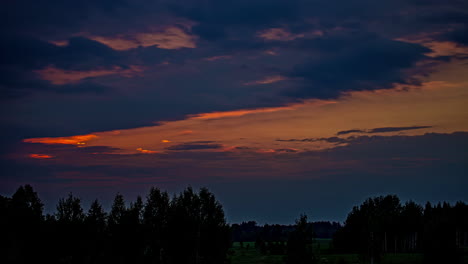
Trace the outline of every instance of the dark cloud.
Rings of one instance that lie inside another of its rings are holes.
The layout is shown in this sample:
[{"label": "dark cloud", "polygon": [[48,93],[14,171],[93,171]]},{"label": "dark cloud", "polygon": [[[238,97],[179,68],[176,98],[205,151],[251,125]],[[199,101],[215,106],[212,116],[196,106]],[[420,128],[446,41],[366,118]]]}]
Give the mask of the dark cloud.
[{"label": "dark cloud", "polygon": [[451,134],[429,133],[419,136],[367,136],[351,137],[346,139],[348,144],[334,148],[328,153],[338,158],[352,157],[358,159],[400,158],[416,158],[429,160],[430,159],[439,159],[457,161],[461,162],[467,159],[468,155],[467,151],[468,143],[468,132],[456,132]]},{"label": "dark cloud", "polygon": [[45,91],[61,93],[103,93],[110,87],[100,84],[86,82],[77,84],[55,85],[47,81],[42,79],[36,71],[51,67],[66,70],[82,71],[98,69],[111,69],[116,66],[127,68],[128,66],[124,64],[124,58],[121,54],[102,44],[85,38],[73,38],[69,40],[69,44],[62,47],[43,41],[37,39],[18,36],[6,36],[0,44],[0,55],[2,59],[0,66],[1,71],[0,76],[0,88],[2,91],[2,99],[23,97],[31,93],[31,91]]},{"label": "dark cloud", "polygon": [[395,132],[400,131],[411,130],[427,128],[431,128],[433,126],[413,126],[409,127],[386,127],[370,129],[367,133],[374,133],[391,132]]},{"label": "dark cloud", "polygon": [[312,57],[304,64],[295,66],[294,70],[288,76],[292,78],[301,78],[305,80],[304,84],[293,91],[285,91],[288,95],[296,97],[310,97],[329,98],[338,96],[342,91],[357,90],[371,90],[391,87],[396,83],[415,83],[412,75],[406,71],[427,58],[424,54],[429,52],[430,50],[420,45],[385,39],[370,35],[351,35],[343,37],[323,39],[318,42],[320,46],[325,45],[327,50],[333,47],[335,51],[316,58]]},{"label": "dark cloud", "polygon": [[1,64],[20,67],[24,69],[35,70],[41,69],[47,66],[52,65],[62,69],[73,70],[89,70],[117,65],[121,65],[123,61],[122,54],[101,43],[82,37],[75,37],[68,40],[68,45],[62,46],[57,46],[48,42],[35,38],[18,35],[8,35],[2,37],[3,41],[0,45],[0,50],[2,58]]},{"label": "dark cloud", "polygon": [[280,149],[275,149],[275,152],[290,153],[294,153],[298,152],[297,150],[289,148],[284,148]]},{"label": "dark cloud", "polygon": [[214,149],[219,149],[223,147],[223,145],[219,144],[213,144],[199,143],[194,142],[190,143],[186,143],[177,145],[175,145],[165,148],[168,150],[178,151],[191,150],[195,150]]},{"label": "dark cloud", "polygon": [[[30,106],[14,103],[18,113],[37,113],[17,118],[45,124],[49,119],[62,126],[50,128],[50,134],[78,130],[86,132],[109,129],[125,128],[151,124],[155,121],[182,118],[187,114],[282,105],[305,98],[327,98],[339,96],[342,91],[385,88],[395,83],[416,83],[408,69],[418,71],[416,64],[425,60],[424,53],[429,51],[422,46],[391,40],[400,37],[446,30],[449,26],[457,31],[462,27],[466,4],[456,1],[374,1],[368,0],[348,1],[298,0],[288,1],[242,0],[229,3],[209,0],[202,3],[191,0],[175,1],[117,0],[80,1],[80,3],[24,0],[6,2],[0,12],[0,27],[4,33],[0,45],[0,87],[3,100],[20,100],[29,96],[37,96]],[[81,36],[121,37],[131,41],[135,34],[156,31],[168,26],[176,26],[198,37],[195,49],[166,50],[155,47],[141,47],[123,51],[116,51],[103,44]],[[116,66],[126,69],[132,65],[142,66],[146,72],[129,80],[121,76],[88,78],[75,84],[55,85],[41,79],[35,71],[50,65],[62,69],[80,71],[112,68]],[[308,36],[290,41],[266,41],[258,37],[258,32],[275,27],[282,28],[294,34],[304,34]],[[274,75],[284,75],[292,79],[276,84],[260,85],[243,89],[243,83]],[[231,59],[200,62],[203,58],[230,55]],[[57,46],[48,41],[69,41],[69,45]],[[276,50],[276,56],[264,55],[266,50]],[[310,36],[314,30],[322,34]],[[47,96],[37,95],[43,92],[53,95]],[[87,109],[78,110],[84,103]]]},{"label": "dark cloud", "polygon": [[466,15],[465,14],[466,21],[464,26],[457,29],[453,31],[451,31],[442,35],[441,39],[444,40],[452,41],[460,45],[468,46],[468,19]]},{"label": "dark cloud", "polygon": [[345,143],[349,142],[349,139],[342,138],[336,137],[330,137],[326,138],[313,138],[295,139],[278,139],[275,141],[292,142],[315,142],[322,141],[330,143],[336,143],[338,144]]},{"label": "dark cloud", "polygon": [[350,130],[346,130],[337,132],[336,136],[337,135],[343,135],[353,133],[364,133],[367,131],[357,129],[354,129]]},{"label": "dark cloud", "polygon": [[365,130],[361,130],[357,129],[341,131],[337,132],[337,135],[343,135],[353,133],[368,133],[370,134],[375,133],[394,132],[411,130],[429,128],[433,127],[431,126],[410,126],[408,127],[386,127],[376,128]]}]

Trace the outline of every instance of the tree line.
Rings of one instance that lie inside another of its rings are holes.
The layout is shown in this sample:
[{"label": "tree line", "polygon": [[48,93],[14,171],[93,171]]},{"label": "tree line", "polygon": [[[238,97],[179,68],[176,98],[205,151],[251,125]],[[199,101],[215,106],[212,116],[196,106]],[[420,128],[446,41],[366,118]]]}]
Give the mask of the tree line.
[{"label": "tree line", "polygon": [[230,228],[226,221],[222,206],[207,189],[203,188],[196,192],[190,187],[170,198],[167,192],[163,192],[157,188],[151,188],[145,199],[139,197],[128,205],[121,194],[116,194],[110,211],[106,212],[98,200],[94,201],[87,211],[82,207],[80,198],[70,193],[67,197],[59,200],[55,213],[44,215],[43,210],[44,206],[37,194],[29,184],[21,187],[10,197],[0,196],[0,230],[2,235],[0,239],[0,263],[7,263],[115,263],[119,264],[132,263],[187,263],[199,264],[224,263],[231,241]]},{"label": "tree line", "polygon": [[[269,242],[286,242],[288,239],[291,232],[295,230],[296,225],[267,224],[263,225],[259,225],[254,221],[249,221],[238,224],[232,224],[232,236],[234,242],[241,242],[263,240]],[[313,231],[315,238],[332,238],[334,233],[342,227],[340,223],[327,221],[316,221],[307,223]]]},{"label": "tree line", "polygon": [[402,204],[396,195],[388,195],[367,199],[359,206],[355,206],[348,215],[343,227],[335,233],[333,240],[334,250],[339,253],[359,253],[366,260],[377,264],[383,255],[389,253],[423,253],[425,263],[462,263],[462,259],[466,252],[468,245],[468,205],[462,202],[458,202],[454,205],[445,202],[434,205],[428,202],[424,207],[412,201]]}]

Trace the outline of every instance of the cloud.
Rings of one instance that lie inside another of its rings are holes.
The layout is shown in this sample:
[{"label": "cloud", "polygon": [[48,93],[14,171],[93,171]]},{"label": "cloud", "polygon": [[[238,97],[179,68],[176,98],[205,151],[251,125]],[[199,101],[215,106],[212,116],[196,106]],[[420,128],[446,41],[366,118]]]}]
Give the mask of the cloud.
[{"label": "cloud", "polygon": [[319,142],[321,141],[331,143],[341,144],[350,142],[350,139],[346,139],[337,137],[328,137],[324,138],[313,138],[295,139],[278,139],[275,141],[284,142]]},{"label": "cloud", "polygon": [[468,144],[468,132],[456,132],[448,134],[436,133],[428,133],[418,136],[364,136],[347,138],[348,144],[336,148],[331,151],[331,155],[337,158],[353,157],[357,159],[363,159],[368,160],[379,159],[398,158],[402,159],[411,158],[424,160],[435,159],[439,159],[457,161],[461,161],[465,160],[467,156],[466,149],[464,146]]},{"label": "cloud", "polygon": [[[181,119],[190,114],[276,107],[309,98],[331,98],[351,90],[367,89],[371,90],[390,86],[395,82],[416,82],[407,70],[419,71],[420,65],[428,58],[414,59],[410,52],[399,55],[402,44],[392,39],[417,33],[445,29],[455,21],[447,17],[425,23],[414,9],[415,4],[402,1],[387,1],[377,4],[366,0],[350,3],[346,1],[238,1],[231,3],[184,1],[172,3],[158,1],[144,4],[123,0],[112,4],[102,0],[77,4],[44,2],[40,5],[27,0],[21,3],[5,4],[8,13],[1,19],[10,18],[1,28],[9,27],[2,46],[9,47],[2,57],[1,78],[2,96],[11,101],[20,100],[15,109],[21,115],[43,127],[48,123],[52,126],[48,132],[72,134],[149,125],[156,121]],[[72,73],[101,74],[119,67],[125,72],[133,66],[146,68],[145,76],[137,76],[130,80],[116,74],[84,79],[76,83],[56,85],[42,79],[38,71],[51,67]],[[456,3],[418,3],[418,10],[424,9],[424,16],[433,13],[441,14],[456,9],[463,13]],[[415,64],[393,66],[393,57],[406,57]],[[260,85],[276,81],[265,77],[281,76],[292,80],[277,85]],[[259,32],[274,38],[286,37],[290,41],[266,41],[258,36]],[[373,49],[380,49],[391,58],[368,55]],[[389,25],[390,17],[401,19],[401,23]],[[246,88],[241,85],[246,81],[258,84]],[[265,51],[274,51],[277,56],[266,56]],[[418,43],[409,44],[418,54]],[[232,56],[227,63],[218,56]],[[463,20],[458,14],[456,29]],[[32,116],[24,115],[27,111],[37,113]],[[218,58],[207,63],[205,58]],[[374,67],[377,74],[368,74]],[[78,110],[85,103],[86,109]]]},{"label": "cloud", "polygon": [[375,128],[368,131],[367,133],[375,133],[392,132],[401,131],[410,130],[427,128],[431,128],[433,126],[413,126],[409,127],[389,127]]},{"label": "cloud", "polygon": [[144,33],[137,33],[132,36],[115,36],[111,37],[101,36],[89,36],[89,38],[104,44],[116,50],[127,50],[142,47],[156,46],[161,49],[196,48],[196,36],[191,35],[182,28],[174,26],[169,26],[162,29]]},{"label": "cloud", "polygon": [[412,74],[406,71],[428,58],[424,55],[431,51],[421,45],[397,41],[389,40],[371,35],[351,34],[346,36],[309,41],[311,48],[323,53],[318,58],[310,57],[306,63],[295,66],[294,70],[289,73],[288,78],[301,78],[305,80],[304,84],[291,91],[285,91],[286,95],[303,98],[307,97],[330,98],[337,97],[342,91],[359,90],[372,90],[392,87],[396,83],[415,83]]},{"label": "cloud", "polygon": [[373,133],[377,133],[394,132],[411,130],[428,128],[432,128],[432,126],[411,126],[407,127],[386,127],[376,128],[365,130],[361,130],[357,129],[341,131],[337,132],[337,135],[343,135],[353,133],[367,133],[371,134]]},{"label": "cloud", "polygon": [[[432,126],[412,126],[408,127],[384,127],[365,130],[356,129],[340,131],[335,135],[340,136],[355,133],[371,134],[378,133],[386,133],[403,131],[414,130],[419,129],[432,128]],[[275,141],[284,142],[319,142],[321,141],[330,143],[343,144],[355,143],[363,139],[367,139],[370,137],[358,137],[354,136],[346,138],[342,138],[334,136],[332,137],[313,138],[295,139],[278,139]]]},{"label": "cloud", "polygon": [[281,111],[288,110],[293,110],[300,105],[289,105],[291,106],[274,107],[268,108],[248,109],[244,109],[232,111],[215,112],[189,115],[189,118],[194,119],[214,119],[230,117],[237,117],[246,115],[250,114],[261,113],[265,113]]},{"label": "cloud", "polygon": [[268,41],[275,41],[273,40],[280,41],[289,41],[294,40],[298,38],[302,38],[306,35],[302,34],[294,34],[282,28],[271,28],[262,31],[258,33],[258,37]]},{"label": "cloud", "polygon": [[274,151],[277,153],[295,153],[299,151],[296,149],[288,148],[284,148],[282,149],[275,149]]},{"label": "cloud", "polygon": [[462,27],[453,31],[446,33],[443,37],[450,41],[452,41],[460,45],[468,46],[468,21],[466,21],[465,25]]},{"label": "cloud", "polygon": [[283,76],[277,75],[275,76],[269,76],[264,78],[264,79],[248,82],[244,83],[244,85],[255,85],[270,84],[286,80],[288,80],[288,78]]},{"label": "cloud", "polygon": [[68,137],[57,137],[53,138],[49,137],[43,138],[36,138],[24,139],[23,142],[28,143],[32,143],[51,144],[55,144],[76,145],[82,145],[86,144],[87,141],[98,138],[98,136],[93,134],[88,134],[90,135],[80,135]]},{"label": "cloud", "polygon": [[343,135],[353,133],[366,133],[366,131],[357,129],[354,129],[350,130],[346,130],[337,132],[336,136],[337,135]]},{"label": "cloud", "polygon": [[220,149],[224,146],[221,144],[215,144],[209,143],[211,144],[205,144],[202,142],[195,142],[191,143],[182,143],[184,144],[174,145],[166,148],[164,149],[176,151],[195,150],[205,150],[216,149]]},{"label": "cloud", "polygon": [[233,57],[230,55],[218,55],[220,56],[215,56],[204,58],[204,60],[209,61],[214,61],[221,60],[230,59]]},{"label": "cloud", "polygon": [[[84,38],[71,38],[66,46],[59,46],[34,38],[8,34],[0,45],[0,54],[2,58],[0,65],[1,72],[0,77],[0,88],[3,92],[1,96],[5,99],[13,97],[21,97],[29,94],[33,91],[45,91],[61,93],[78,93],[101,92],[108,88],[104,85],[94,84],[64,85],[82,78],[94,76],[101,76],[119,70],[124,74],[129,74],[137,69],[137,66],[126,66],[124,55],[115,51],[103,44]],[[52,80],[52,84],[42,79]]]},{"label": "cloud", "polygon": [[140,148],[137,148],[136,150],[141,153],[146,154],[154,154],[159,152],[156,151],[148,150]]},{"label": "cloud", "polygon": [[35,159],[50,159],[54,157],[46,154],[30,154],[29,157]]},{"label": "cloud", "polygon": [[85,71],[65,70],[53,67],[49,67],[35,71],[40,75],[42,79],[50,81],[53,85],[62,85],[70,83],[76,83],[83,79],[103,76],[110,75],[118,75],[129,78],[139,74],[142,72],[142,68],[137,66],[131,66],[125,69],[119,66],[115,66],[110,69],[100,69]]}]

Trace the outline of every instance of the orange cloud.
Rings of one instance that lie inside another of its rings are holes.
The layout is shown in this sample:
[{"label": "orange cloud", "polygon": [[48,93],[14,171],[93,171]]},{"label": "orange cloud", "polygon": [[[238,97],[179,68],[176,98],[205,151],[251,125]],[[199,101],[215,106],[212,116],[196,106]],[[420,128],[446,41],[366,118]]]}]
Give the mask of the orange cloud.
[{"label": "orange cloud", "polygon": [[55,156],[51,156],[46,154],[30,154],[29,156],[30,158],[39,159],[50,159],[54,157]]},{"label": "orange cloud", "polygon": [[237,110],[233,111],[215,112],[197,114],[193,115],[189,115],[190,120],[191,119],[213,119],[227,117],[235,117],[258,113],[265,113],[296,109],[299,105],[288,105],[290,106],[277,107],[263,108],[253,109]]},{"label": "orange cloud", "polygon": [[263,53],[273,56],[279,55],[277,54],[279,53],[273,50],[268,50]]},{"label": "orange cloud", "polygon": [[68,137],[58,137],[54,138],[50,137],[42,138],[38,138],[24,139],[23,142],[27,143],[31,143],[52,144],[56,144],[77,145],[82,145],[86,144],[85,142],[98,138],[99,137],[93,134],[88,134],[90,135],[80,135]]},{"label": "orange cloud", "polygon": [[131,66],[126,69],[116,66],[111,69],[106,69],[86,71],[64,70],[50,66],[44,69],[35,71],[40,75],[42,79],[47,80],[56,85],[61,85],[69,83],[75,83],[83,79],[116,74],[126,77],[132,77],[137,75],[144,70],[140,66]]},{"label": "orange cloud", "polygon": [[263,79],[250,82],[244,83],[244,85],[252,85],[269,84],[274,83],[285,80],[288,80],[288,78],[283,76],[277,75],[275,76],[269,76]]},{"label": "orange cloud", "polygon": [[169,143],[172,141],[168,140],[165,139],[160,141],[163,143]]},{"label": "orange cloud", "polygon": [[95,36],[86,36],[89,38],[106,45],[116,50],[127,50],[140,47],[156,46],[162,49],[196,48],[196,36],[188,34],[185,30],[175,26],[171,26],[165,28],[146,33],[140,33],[131,36],[123,35],[118,35],[113,37]]},{"label": "orange cloud", "polygon": [[258,153],[275,153],[277,152],[273,149],[261,149],[256,151]]},{"label": "orange cloud", "polygon": [[258,37],[262,38],[266,40],[288,41],[294,40],[294,39],[306,37],[305,36],[304,34],[294,34],[282,28],[269,28],[271,29],[264,30],[258,33]]},{"label": "orange cloud", "polygon": [[[123,159],[128,160],[128,166],[134,166],[136,158],[141,160],[141,166],[156,166],[152,155],[131,155],[137,153],[169,153],[173,143],[167,143],[162,140],[169,140],[180,145],[215,143],[220,147],[201,149],[191,151],[216,152],[229,152],[227,156],[248,157],[258,152],[281,156],[308,151],[320,151],[341,146],[340,140],[352,135],[342,135],[334,141],[330,139],[341,131],[354,130],[371,131],[377,128],[427,126],[427,128],[400,131],[386,132],[384,136],[404,135],[411,136],[429,133],[451,133],[455,131],[468,131],[466,104],[468,100],[466,91],[468,71],[468,67],[460,67],[460,62],[455,61],[450,64],[437,66],[445,69],[432,74],[430,79],[426,79],[419,85],[397,85],[393,88],[370,91],[357,91],[345,93],[335,100],[309,100],[280,107],[276,107],[195,114],[181,120],[167,121],[154,126],[121,130],[121,134],[114,131],[92,133],[100,137],[86,142],[88,135],[72,137],[28,139],[24,142],[52,144],[70,144],[79,145],[107,147],[113,149],[112,154],[124,154],[117,160],[113,160],[107,155],[88,155],[89,151],[80,152],[80,158],[86,163],[98,164],[102,162],[123,165]],[[31,147],[17,156],[24,157],[31,153],[46,153],[63,158],[63,152],[53,152],[49,147],[30,145],[24,147]],[[164,163],[170,162],[179,163],[179,159],[172,160],[168,159]],[[179,148],[179,152],[191,150]]]},{"label": "orange cloud", "polygon": [[53,40],[48,42],[51,43],[57,46],[61,46],[61,47],[69,45],[69,41],[67,40]]},{"label": "orange cloud", "polygon": [[187,135],[195,133],[191,130],[186,130],[184,131],[183,131],[177,134],[178,135]]},{"label": "orange cloud", "polygon": [[140,148],[135,149],[141,153],[148,154],[153,154],[158,153],[157,151],[147,150]]}]

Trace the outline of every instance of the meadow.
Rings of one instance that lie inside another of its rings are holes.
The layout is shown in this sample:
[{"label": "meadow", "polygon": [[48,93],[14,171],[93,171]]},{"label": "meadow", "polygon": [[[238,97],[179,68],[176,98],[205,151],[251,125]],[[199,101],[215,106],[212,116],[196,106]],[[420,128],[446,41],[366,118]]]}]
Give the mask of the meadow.
[{"label": "meadow", "polygon": [[[286,262],[286,256],[284,255],[261,254],[259,250],[255,248],[255,242],[243,242],[242,247],[240,242],[234,242],[229,254],[229,259],[231,264],[282,264]],[[358,254],[334,254],[329,250],[333,239],[315,239],[314,243],[312,244],[314,252],[321,264],[357,264],[370,263],[361,260]],[[399,254],[388,254],[384,255],[380,263],[383,264],[418,264],[423,263],[423,254],[405,254],[401,253]],[[468,263],[468,258],[467,260],[463,263]]]}]

